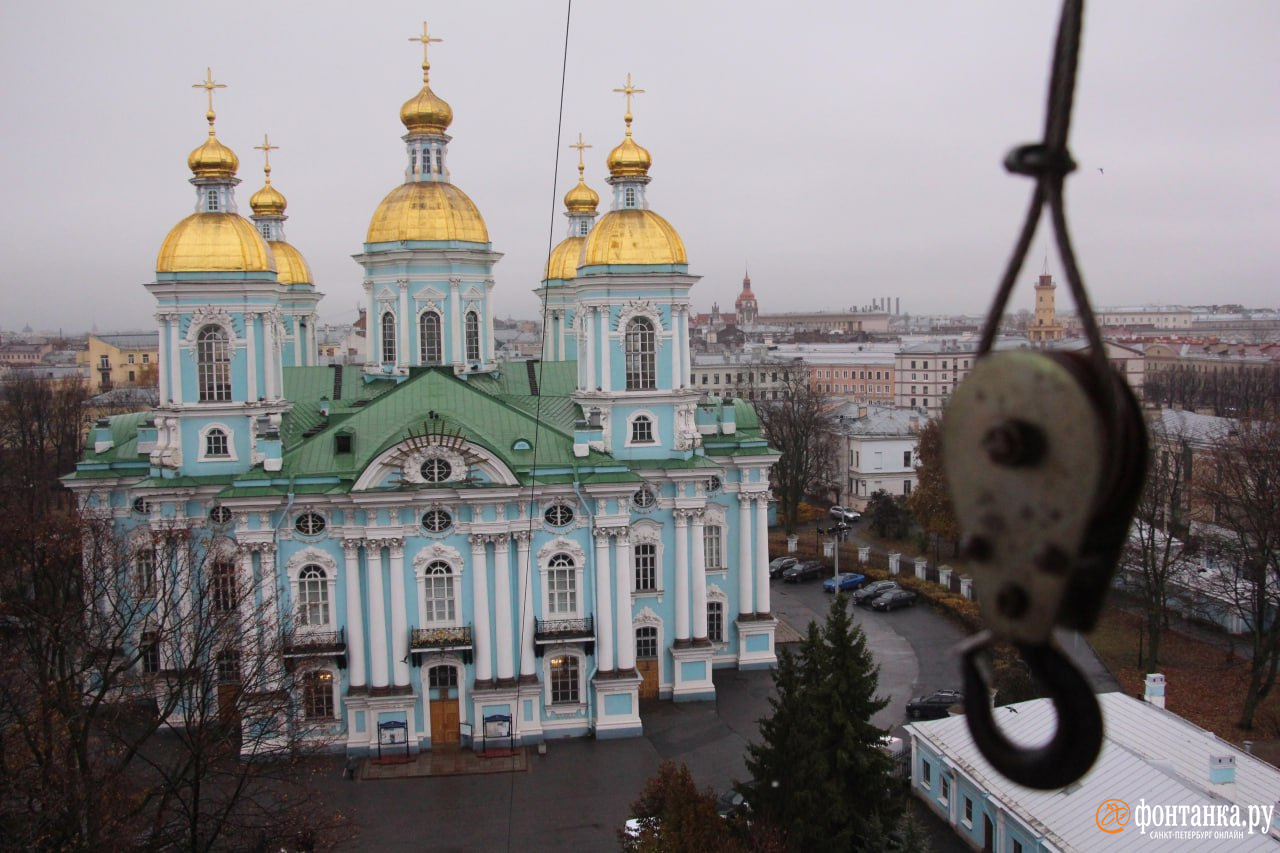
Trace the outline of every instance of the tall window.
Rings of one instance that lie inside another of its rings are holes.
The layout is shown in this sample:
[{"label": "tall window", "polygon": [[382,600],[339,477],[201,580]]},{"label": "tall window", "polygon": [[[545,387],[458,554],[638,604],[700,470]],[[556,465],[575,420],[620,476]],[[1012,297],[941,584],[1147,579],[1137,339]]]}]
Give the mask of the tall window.
[{"label": "tall window", "polygon": [[656,334],[652,321],[644,317],[637,317],[629,322],[625,334],[625,376],[626,390],[647,390],[656,388]]},{"label": "tall window", "polygon": [[210,600],[210,611],[216,613],[225,613],[235,609],[237,595],[235,567],[233,563],[226,561],[215,561],[212,566],[209,588]]},{"label": "tall window", "polygon": [[451,565],[442,561],[434,561],[428,565],[424,579],[426,607],[424,615],[424,625],[452,625],[455,618],[454,586]]},{"label": "tall window", "polygon": [[154,549],[150,547],[144,547],[135,552],[133,564],[133,584],[136,594],[142,598],[150,598],[155,596],[156,574],[156,558]]},{"label": "tall window", "polygon": [[425,365],[439,364],[443,361],[442,354],[441,316],[432,310],[423,314],[420,319],[420,362]]},{"label": "tall window", "polygon": [[158,635],[154,632],[149,631],[142,633],[139,644],[140,659],[144,673],[154,674],[160,671],[160,656]]},{"label": "tall window", "polygon": [[707,606],[707,635],[710,642],[724,643],[724,603],[720,601],[708,601]]},{"label": "tall window", "polygon": [[206,440],[205,455],[208,457],[228,457],[230,453],[227,433],[223,430],[219,428],[210,428],[206,434]]},{"label": "tall window", "polygon": [[396,360],[396,339],[395,316],[388,310],[381,315],[381,362],[394,364]]},{"label": "tall window", "polygon": [[553,704],[578,704],[580,700],[579,675],[579,662],[577,657],[572,655],[563,655],[550,659],[550,682],[551,700]]},{"label": "tall window", "polygon": [[635,444],[644,443],[653,443],[655,440],[652,421],[648,416],[642,415],[638,415],[632,420],[631,427],[631,443]]},{"label": "tall window", "polygon": [[201,329],[197,336],[197,367],[199,398],[200,402],[218,402],[231,400],[230,360],[230,349],[226,332],[219,326],[210,325]]},{"label": "tall window", "polygon": [[435,171],[438,175],[443,173],[443,155],[441,149],[435,149]]},{"label": "tall window", "polygon": [[479,361],[481,357],[480,350],[480,335],[478,314],[474,311],[468,311],[465,317],[466,360],[471,361]]},{"label": "tall window", "polygon": [[657,589],[657,545],[652,543],[639,543],[634,546],[635,576],[635,588],[636,592],[647,591],[653,591]]},{"label": "tall window", "polygon": [[635,188],[629,186],[624,189],[624,207],[629,208],[633,208],[636,206],[637,198],[637,194]]},{"label": "tall window", "polygon": [[233,684],[241,682],[241,657],[239,652],[233,649],[225,649],[218,652],[216,658],[216,666],[218,681],[222,684]]},{"label": "tall window", "polygon": [[324,569],[316,565],[306,565],[299,574],[298,591],[298,625],[312,627],[329,625],[328,577]]},{"label": "tall window", "polygon": [[334,717],[333,680],[333,673],[328,670],[312,670],[303,675],[303,710],[307,719],[330,719]]},{"label": "tall window", "polygon": [[704,546],[705,566],[706,570],[720,569],[724,568],[722,545],[722,529],[720,525],[709,524],[704,526]]},{"label": "tall window", "polygon": [[572,558],[565,554],[556,554],[549,560],[549,569],[546,576],[547,590],[548,613],[563,616],[576,615],[578,610],[577,589],[577,569]]},{"label": "tall window", "polygon": [[206,208],[207,212],[219,212],[221,208],[218,190],[215,188],[210,188],[206,190]]},{"label": "tall window", "polygon": [[636,657],[642,659],[658,658],[658,633],[656,627],[647,626],[636,629]]}]

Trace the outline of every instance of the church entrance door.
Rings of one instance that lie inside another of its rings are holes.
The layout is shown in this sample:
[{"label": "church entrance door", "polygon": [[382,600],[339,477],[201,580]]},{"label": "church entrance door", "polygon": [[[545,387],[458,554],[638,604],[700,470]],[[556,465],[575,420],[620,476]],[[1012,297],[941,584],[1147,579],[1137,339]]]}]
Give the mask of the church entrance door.
[{"label": "church entrance door", "polygon": [[429,711],[432,746],[457,745],[460,740],[460,713],[458,689],[458,669],[452,664],[432,667],[428,672],[429,700]]},{"label": "church entrance door", "polygon": [[641,627],[636,630],[636,669],[642,680],[639,690],[639,700],[654,700],[659,698],[660,664],[658,656],[657,628],[653,627]]}]

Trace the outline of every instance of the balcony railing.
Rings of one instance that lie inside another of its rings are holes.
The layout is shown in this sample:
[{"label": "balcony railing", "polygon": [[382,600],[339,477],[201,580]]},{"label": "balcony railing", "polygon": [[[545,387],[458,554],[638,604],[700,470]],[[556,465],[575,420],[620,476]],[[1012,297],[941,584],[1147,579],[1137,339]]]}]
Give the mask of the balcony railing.
[{"label": "balcony railing", "polygon": [[535,620],[535,639],[540,642],[554,642],[570,640],[594,639],[594,626],[593,617],[589,616],[584,618],[551,620]]},{"label": "balcony railing", "polygon": [[469,650],[473,648],[472,629],[470,625],[453,627],[413,628],[411,632],[410,645],[412,651],[440,651]]},{"label": "balcony railing", "polygon": [[284,645],[284,657],[304,657],[345,653],[346,649],[345,634],[344,628],[333,631],[313,631],[299,632],[287,639]]}]

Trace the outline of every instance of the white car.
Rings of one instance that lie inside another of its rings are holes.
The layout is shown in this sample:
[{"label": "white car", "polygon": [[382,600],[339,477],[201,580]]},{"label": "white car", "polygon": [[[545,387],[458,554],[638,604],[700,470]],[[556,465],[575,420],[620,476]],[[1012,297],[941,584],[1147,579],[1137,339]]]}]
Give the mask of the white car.
[{"label": "white car", "polygon": [[861,518],[861,513],[854,510],[837,506],[833,506],[829,511],[830,516],[842,522],[858,522]]}]

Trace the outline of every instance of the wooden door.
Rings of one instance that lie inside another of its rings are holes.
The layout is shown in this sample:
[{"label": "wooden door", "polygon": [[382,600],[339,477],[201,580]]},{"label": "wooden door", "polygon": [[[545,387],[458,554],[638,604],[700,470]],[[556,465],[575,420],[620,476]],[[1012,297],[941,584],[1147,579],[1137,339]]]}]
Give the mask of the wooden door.
[{"label": "wooden door", "polygon": [[638,659],[636,667],[639,674],[643,680],[639,690],[639,698],[642,700],[659,698],[659,659],[653,658],[651,659]]},{"label": "wooden door", "polygon": [[430,700],[431,737],[433,746],[451,745],[459,743],[460,736],[458,699],[454,698]]},{"label": "wooden door", "polygon": [[232,683],[219,683],[218,688],[218,698],[219,720],[227,730],[239,729],[239,712],[238,703],[240,695],[241,685],[237,682]]}]

